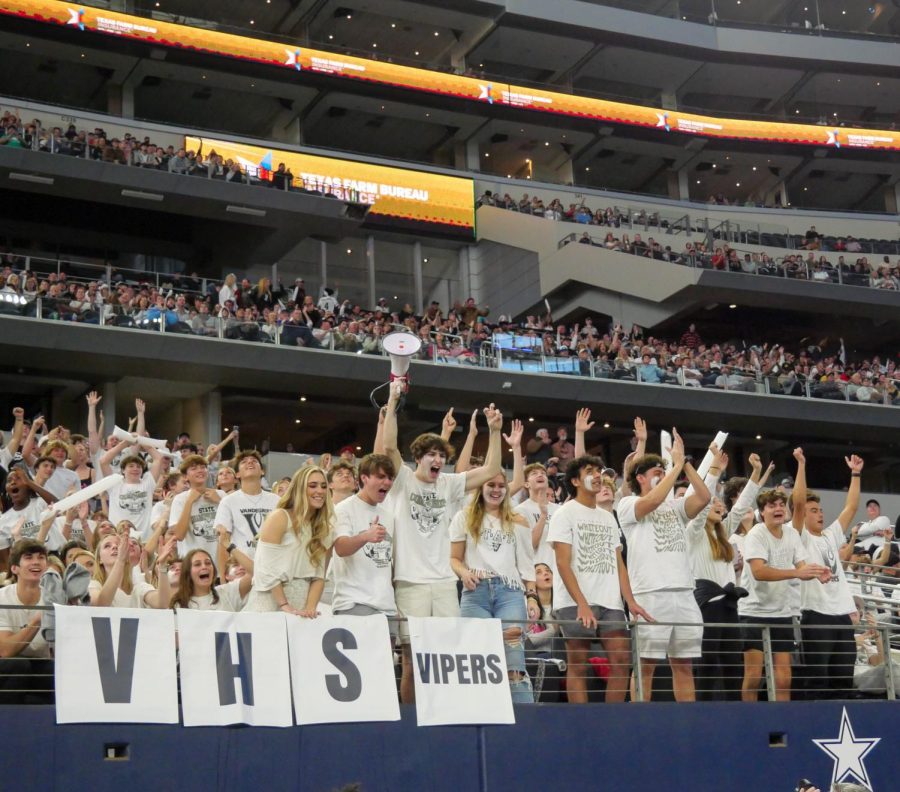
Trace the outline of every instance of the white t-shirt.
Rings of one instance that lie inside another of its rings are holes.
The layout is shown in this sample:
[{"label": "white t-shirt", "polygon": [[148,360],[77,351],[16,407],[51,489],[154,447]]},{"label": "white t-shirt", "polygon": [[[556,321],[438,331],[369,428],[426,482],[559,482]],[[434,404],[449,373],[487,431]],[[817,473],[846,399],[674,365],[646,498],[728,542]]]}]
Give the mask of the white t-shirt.
[{"label": "white t-shirt", "polygon": [[801,610],[808,610],[827,615],[848,615],[857,609],[838,553],[840,548],[844,543],[844,534],[840,522],[836,520],[817,536],[804,529],[800,537],[810,563],[822,565],[830,569],[831,577],[827,583],[822,583],[817,579],[800,581],[801,599]]},{"label": "white t-shirt", "polygon": [[401,465],[391,491],[394,502],[395,533],[394,580],[415,583],[455,582],[456,578],[450,566],[449,524],[452,517],[452,505],[465,495],[466,474],[441,473],[434,484],[420,482],[406,465]]},{"label": "white t-shirt", "polygon": [[[621,547],[620,531],[614,516],[605,509],[586,507],[573,499],[556,509],[551,525],[548,540],[551,546],[557,543],[572,545],[571,565],[580,589],[590,605],[597,605],[613,610],[623,610],[618,574],[617,549]],[[559,574],[554,574],[553,609],[578,606]]]},{"label": "white t-shirt", "polygon": [[[40,531],[41,523],[40,515],[47,508],[47,504],[39,497],[32,497],[28,504],[22,509],[18,511],[12,508],[0,515],[0,549],[10,548],[16,541],[12,536],[12,531],[19,519],[25,517],[25,522],[20,532],[19,539],[36,539]],[[55,520],[48,533],[45,544],[48,550],[53,551],[58,550],[65,544],[65,540]]]},{"label": "white t-shirt", "polygon": [[81,489],[81,483],[77,474],[73,471],[57,465],[53,473],[44,485],[44,489],[53,494],[56,498],[61,499],[72,489],[77,490]]},{"label": "white t-shirt", "polygon": [[[144,580],[134,582],[131,595],[127,594],[120,588],[116,590],[110,607],[125,608],[147,608],[143,598],[149,593],[157,590]],[[102,587],[100,581],[92,579],[89,583],[88,591],[90,595],[95,596],[101,591]]]},{"label": "white t-shirt", "polygon": [[[204,497],[200,497],[191,506],[190,524],[184,540],[178,542],[178,548],[179,556],[183,558],[190,550],[197,548],[205,550],[216,564],[218,539],[215,528],[216,523],[215,518],[219,504],[208,500]],[[186,490],[176,496],[173,500],[169,520],[169,527],[175,526],[183,512],[190,490]],[[224,496],[223,492],[217,490],[220,497]]]},{"label": "white t-shirt", "polygon": [[876,531],[881,531],[890,528],[890,521],[887,516],[881,515],[872,520],[862,523],[858,529],[857,538],[858,543],[866,547],[873,545],[879,548],[883,547],[885,541],[883,536],[879,535],[874,535]]},{"label": "white t-shirt", "polygon": [[392,582],[393,574],[392,570],[395,523],[393,512],[395,505],[390,494],[384,503],[373,506],[367,503],[358,495],[354,495],[340,502],[335,508],[336,517],[335,540],[340,537],[352,537],[368,530],[371,522],[376,516],[386,530],[386,538],[378,543],[366,543],[353,554],[341,557],[334,551],[329,571],[333,571],[334,587],[332,598],[332,611],[346,610],[357,604],[367,605],[389,615],[397,615]]},{"label": "white t-shirt", "polygon": [[[15,633],[26,627],[33,618],[42,612],[36,610],[15,609],[6,607],[10,605],[19,606],[23,604],[18,598],[16,584],[12,584],[0,589],[0,631],[7,631]],[[42,658],[50,658],[50,652],[39,628],[31,642],[18,653],[17,657]],[[43,605],[43,597],[38,604]]]},{"label": "white t-shirt", "polygon": [[251,558],[255,556],[257,536],[265,519],[272,510],[276,508],[279,498],[275,493],[263,491],[253,496],[248,495],[240,489],[225,496],[219,504],[215,516],[215,525],[224,527],[231,536],[231,541],[243,552]]},{"label": "white t-shirt", "polygon": [[618,520],[627,543],[627,565],[632,591],[636,595],[648,592],[667,590],[693,590],[694,582],[688,553],[687,528],[688,517],[685,511],[685,498],[665,502],[638,521],[635,516],[635,508],[640,496],[631,495],[621,498],[617,510]]},{"label": "white t-shirt", "polygon": [[499,576],[508,587],[524,589],[523,580],[535,580],[534,563],[530,533],[528,526],[513,524],[511,531],[504,530],[501,519],[485,514],[477,544],[466,529],[467,512],[458,512],[452,519],[449,529],[451,543],[465,542],[465,565],[483,579]]},{"label": "white t-shirt", "polygon": [[214,603],[212,593],[201,596],[191,597],[189,609],[235,612],[242,610],[245,600],[240,597],[240,579],[214,587],[219,599]]},{"label": "white t-shirt", "polygon": [[[538,546],[534,553],[534,564],[542,563],[548,565],[556,574],[555,557],[553,549],[548,543],[548,534],[552,517],[561,506],[552,502],[547,504],[547,517]],[[540,508],[536,502],[529,498],[516,507],[514,511],[524,517],[528,523],[530,533],[540,518]]]},{"label": "white t-shirt", "polygon": [[151,519],[155,482],[152,474],[147,470],[136,485],[123,481],[108,489],[109,519],[115,526],[124,519],[130,521],[141,534],[142,540],[146,541],[151,535]]},{"label": "white t-shirt", "polygon": [[750,593],[738,601],[739,615],[772,618],[781,618],[793,616],[789,580],[775,581],[759,581],[752,574],[750,561],[757,558],[764,560],[766,565],[774,569],[788,570],[795,569],[797,563],[807,562],[807,555],[797,532],[788,521],[781,528],[782,534],[780,538],[773,535],[763,523],[758,523],[747,533],[744,543],[744,565],[740,585]]}]

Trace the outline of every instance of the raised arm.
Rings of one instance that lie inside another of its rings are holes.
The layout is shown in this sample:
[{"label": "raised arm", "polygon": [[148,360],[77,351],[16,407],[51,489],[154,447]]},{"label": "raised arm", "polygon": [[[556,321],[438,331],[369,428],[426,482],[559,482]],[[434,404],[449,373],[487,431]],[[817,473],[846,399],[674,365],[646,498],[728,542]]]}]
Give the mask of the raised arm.
[{"label": "raised arm", "polygon": [[400,471],[403,461],[398,446],[397,407],[406,382],[402,379],[396,379],[390,386],[390,393],[387,405],[383,428],[384,453],[390,458],[396,470]]},{"label": "raised arm", "polygon": [[184,540],[190,527],[191,512],[193,504],[203,496],[203,492],[198,492],[193,489],[187,490],[187,497],[181,505],[181,510],[174,522],[170,512],[169,527],[173,527],[176,538],[180,541]]},{"label": "raised arm", "polygon": [[629,494],[630,490],[628,482],[634,460],[645,454],[648,433],[646,422],[640,417],[634,418],[634,436],[636,440],[636,444],[635,451],[627,456],[623,465],[623,482],[622,486],[623,494]]},{"label": "raised arm", "polygon": [[108,607],[112,605],[113,599],[123,580],[126,561],[128,557],[129,537],[127,533],[123,533],[119,538],[118,553],[112,569],[107,575],[106,580],[100,591],[91,595],[91,604],[95,606]]},{"label": "raised arm", "polygon": [[468,472],[471,468],[471,458],[474,445],[478,433],[477,424],[477,420],[478,410],[474,410],[472,414],[466,439],[462,448],[457,458],[455,469],[455,473],[463,473]]},{"label": "raised arm", "polygon": [[[683,471],[693,491],[685,500],[685,513],[689,519],[695,517],[711,501],[711,494],[706,482],[690,463],[683,463]],[[710,447],[714,454],[719,454],[718,449],[713,443]],[[677,433],[673,428],[673,437],[677,437]],[[673,440],[673,450],[675,441]]]},{"label": "raised arm", "polygon": [[135,433],[140,437],[147,436],[146,427],[146,406],[143,400],[139,398],[135,398],[136,418],[136,422]]},{"label": "raised arm", "polygon": [[132,445],[132,441],[127,439],[119,442],[112,448],[107,451],[101,456],[99,461],[101,472],[104,477],[112,474],[111,464],[114,459],[125,450],[128,446]]},{"label": "raised arm", "polygon": [[19,449],[24,433],[24,409],[20,407],[15,407],[12,411],[14,418],[14,425],[11,437],[6,449],[10,456],[14,456]]},{"label": "raised arm", "polygon": [[43,416],[38,416],[32,422],[30,429],[23,446],[22,453],[23,458],[27,465],[33,466],[36,456],[35,451],[37,434],[40,429],[46,425],[45,420]]},{"label": "raised arm", "polygon": [[381,407],[379,411],[379,415],[373,449],[373,453],[378,454],[384,454],[384,441],[383,437],[384,433],[384,426],[386,411],[387,407]]},{"label": "raised arm", "polygon": [[453,407],[450,407],[448,411],[443,418],[442,425],[441,437],[445,442],[449,442],[456,427],[457,423],[453,415]]},{"label": "raised arm", "polygon": [[861,485],[861,474],[864,464],[864,460],[860,457],[852,454],[849,458],[845,456],[845,462],[850,470],[851,479],[843,509],[839,515],[838,520],[845,533],[849,527],[851,522],[854,518],[859,505]]},{"label": "raised arm", "polygon": [[805,520],[806,498],[807,493],[806,474],[806,462],[804,453],[802,448],[798,447],[793,451],[793,456],[798,464],[794,487],[792,494],[792,502],[793,506],[791,523],[798,532],[802,532]]},{"label": "raised arm", "polygon": [[586,433],[596,424],[590,420],[592,411],[588,408],[581,408],[576,412],[575,423],[575,433],[574,454],[576,459],[587,454],[585,439]]},{"label": "raised arm", "polygon": [[167,562],[174,552],[177,541],[173,537],[163,545],[156,559],[157,577],[157,589],[149,592],[144,596],[144,602],[148,607],[159,609],[168,608],[172,598],[172,590],[167,571]]},{"label": "raised arm", "polygon": [[524,427],[520,420],[514,419],[511,423],[511,430],[509,435],[504,434],[503,439],[511,449],[513,456],[513,476],[509,483],[509,493],[511,497],[514,496],[524,488],[525,482],[524,469],[525,465],[521,445]]},{"label": "raised arm", "polygon": [[208,463],[212,463],[217,458],[221,452],[228,444],[234,440],[237,434],[237,430],[232,430],[220,443],[207,447],[207,456],[206,458]]},{"label": "raised arm", "polygon": [[98,424],[97,417],[97,406],[103,398],[95,391],[91,391],[86,398],[88,406],[88,417],[87,421],[89,448],[89,452],[92,457],[98,453],[102,446],[102,438]]},{"label": "raised arm", "polygon": [[477,489],[502,471],[501,433],[503,418],[502,413],[491,403],[484,411],[490,433],[489,438],[489,443],[484,465],[466,472],[466,482],[465,487],[467,491]]}]

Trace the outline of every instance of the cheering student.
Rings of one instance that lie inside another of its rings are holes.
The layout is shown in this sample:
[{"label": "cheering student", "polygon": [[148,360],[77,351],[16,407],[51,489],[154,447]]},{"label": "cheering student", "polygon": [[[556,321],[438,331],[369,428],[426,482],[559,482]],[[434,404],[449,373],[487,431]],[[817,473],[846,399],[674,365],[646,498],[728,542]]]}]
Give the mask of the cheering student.
[{"label": "cheering student", "polygon": [[167,608],[171,599],[171,590],[166,568],[168,560],[175,548],[175,542],[171,540],[164,544],[156,560],[158,575],[158,589],[142,579],[135,579],[129,557],[129,535],[126,530],[119,535],[105,535],[99,542],[96,550],[93,577],[88,588],[92,605],[104,607],[143,608]]},{"label": "cheering student", "polygon": [[[747,592],[735,586],[734,562],[736,550],[730,539],[747,514],[751,513],[761,486],[765,483],[774,468],[772,464],[762,474],[762,463],[758,455],[752,453],[748,459],[753,471],[750,480],[742,479],[743,487],[729,512],[721,500],[714,498],[688,525],[689,552],[695,585],[694,595],[703,617],[704,625],[701,663],[695,669],[698,700],[740,700],[743,661],[737,609],[738,600]],[[720,451],[710,468],[710,473],[723,474],[727,467],[728,455]],[[714,626],[731,623],[731,628]]]},{"label": "cheering student", "polygon": [[[152,532],[152,520],[153,498],[163,461],[163,456],[155,447],[148,447],[153,463],[149,470],[143,458],[136,454],[125,457],[120,461],[120,471],[123,476],[123,481],[108,489],[108,507],[109,519],[116,524],[123,520],[129,520],[140,534],[143,541],[147,540]],[[133,443],[129,438],[118,443],[101,456],[99,462],[102,475],[106,477],[113,473],[111,463]]]},{"label": "cheering student", "polygon": [[315,619],[324,584],[324,578],[333,539],[335,516],[325,473],[319,466],[305,466],[295,473],[285,493],[263,524],[259,537],[254,565],[253,586],[245,609],[249,611],[278,611]]},{"label": "cheering student", "polygon": [[[23,468],[14,467],[7,476],[5,488],[11,507],[0,516],[0,569],[6,570],[11,546],[21,539],[36,539],[41,528],[41,515],[48,505],[57,501],[54,496],[29,477]],[[49,477],[46,473],[56,467],[53,458],[42,458],[37,463],[36,475],[45,480]],[[59,549],[66,541],[58,529],[54,526],[49,534],[48,549],[53,550]]]},{"label": "cheering student", "polygon": [[[393,504],[389,496],[396,473],[393,463],[387,455],[369,454],[362,459],[359,465],[360,490],[335,506],[336,523],[333,560],[334,590],[332,598],[332,608],[335,615],[367,616],[381,613],[394,618],[397,613],[393,587],[394,525]],[[394,639],[397,633],[396,622],[390,621],[391,635]]]},{"label": "cheering student", "polygon": [[795,506],[791,520],[787,521],[787,496],[776,490],[767,490],[757,497],[757,506],[764,521],[751,528],[744,542],[744,564],[740,585],[748,591],[748,596],[738,602],[739,619],[745,625],[742,630],[744,654],[744,677],[742,687],[742,700],[756,702],[763,669],[763,627],[748,626],[757,624],[768,625],[771,639],[777,700],[789,701],[791,693],[791,654],[795,648],[789,586],[791,579],[828,581],[830,573],[827,567],[807,562],[808,557],[798,534],[803,525],[806,499],[805,458],[801,447],[792,452],[798,464],[792,499]]},{"label": "cheering student", "polygon": [[[555,551],[557,572],[554,581],[554,618],[562,622],[561,629],[568,655],[566,686],[569,703],[587,703],[587,676],[591,668],[588,660],[591,642],[599,638],[611,666],[606,691],[606,702],[625,702],[630,666],[630,645],[622,602],[624,598],[632,615],[652,622],[652,617],[635,602],[622,556],[619,526],[611,510],[616,485],[611,478],[602,478],[603,462],[596,456],[581,456],[569,462],[566,469],[566,479],[575,496],[555,511],[547,539]],[[598,499],[609,505],[609,509],[598,507]]]},{"label": "cheering student", "polygon": [[[534,703],[532,687],[525,668],[524,633],[528,615],[525,593],[536,595],[535,572],[530,533],[525,518],[513,512],[509,497],[509,484],[504,473],[499,473],[483,484],[464,510],[454,516],[449,527],[450,541],[450,565],[463,584],[459,615],[472,618],[498,618],[502,620],[508,676],[513,703]],[[538,615],[538,609],[532,606],[534,616]]]},{"label": "cheering student", "polygon": [[559,504],[549,501],[551,496],[546,468],[539,462],[528,464],[524,469],[525,488],[529,497],[515,508],[515,512],[525,518],[531,533],[532,545],[536,564],[545,564],[554,570],[556,563],[554,552],[547,539],[550,523],[556,511],[560,508]]},{"label": "cheering student", "polygon": [[190,551],[182,561],[177,589],[171,599],[170,607],[174,609],[183,608],[202,610],[215,610],[233,612],[240,611],[251,588],[253,563],[245,554],[241,553],[238,558],[247,573],[241,577],[219,585],[215,584],[216,567],[208,552],[199,548]]},{"label": "cheering student", "polygon": [[[492,404],[484,410],[490,432],[489,446],[484,466],[461,473],[442,473],[442,469],[455,450],[438,435],[429,433],[419,435],[410,446],[416,466],[415,473],[405,466],[398,449],[396,410],[406,382],[399,378],[392,384],[382,431],[385,454],[391,459],[397,473],[393,489],[396,546],[394,573],[396,603],[400,616],[459,616],[455,574],[450,566],[449,522],[452,516],[451,507],[469,491],[476,490],[501,472],[501,437],[502,415]],[[402,651],[401,699],[405,704],[414,702],[414,686],[408,629],[402,622],[400,632]]]},{"label": "cheering student", "polygon": [[[844,544],[844,536],[859,506],[863,458],[853,455],[845,459],[851,478],[843,510],[833,522],[824,528],[824,514],[818,495],[807,489],[805,501],[805,511],[800,529],[800,538],[810,562],[829,569],[827,582],[816,578],[803,580],[800,584],[802,653],[805,673],[804,688],[810,698],[833,698],[848,697],[852,692],[857,650],[854,631],[853,618],[857,610],[844,570],[844,562],[849,561],[856,539],[856,527],[852,531],[849,543]],[[795,508],[802,508],[803,504],[794,499]]]},{"label": "cheering student", "polygon": [[218,548],[217,569],[224,569],[228,554],[232,548],[236,548],[251,559],[255,556],[258,535],[266,517],[277,505],[280,496],[262,489],[263,468],[261,455],[255,450],[243,450],[231,461],[241,487],[224,496],[219,503],[215,517],[216,532],[220,538]]},{"label": "cheering student", "polygon": [[181,557],[194,548],[205,549],[213,559],[217,560],[217,535],[215,531],[217,507],[225,493],[207,487],[208,465],[205,457],[195,454],[190,454],[184,458],[179,469],[190,487],[173,498],[168,521],[168,527],[173,530],[179,543],[178,550]]},{"label": "cheering student", "polygon": [[24,539],[15,543],[10,554],[10,566],[14,583],[0,589],[0,703],[7,704],[30,703],[30,699],[40,699],[39,703],[53,703],[46,700],[47,696],[41,692],[52,688],[52,666],[49,647],[41,633],[42,611],[28,609],[43,604],[40,580],[48,565],[46,546],[32,539]]},{"label": "cheering student", "polygon": [[[640,657],[644,699],[650,701],[655,666],[667,656],[672,670],[674,695],[677,701],[695,701],[695,689],[691,662],[702,655],[702,616],[693,595],[694,582],[687,547],[687,523],[698,515],[710,500],[709,490],[692,465],[685,461],[683,440],[674,428],[671,454],[671,468],[667,473],[661,457],[649,453],[633,460],[628,482],[634,495],[624,496],[619,503],[617,513],[628,546],[628,574],[633,593],[660,624],[639,624],[635,638]],[[672,501],[668,500],[669,493],[683,472],[694,491],[689,496]],[[709,448],[715,453],[719,450],[712,444]]]}]

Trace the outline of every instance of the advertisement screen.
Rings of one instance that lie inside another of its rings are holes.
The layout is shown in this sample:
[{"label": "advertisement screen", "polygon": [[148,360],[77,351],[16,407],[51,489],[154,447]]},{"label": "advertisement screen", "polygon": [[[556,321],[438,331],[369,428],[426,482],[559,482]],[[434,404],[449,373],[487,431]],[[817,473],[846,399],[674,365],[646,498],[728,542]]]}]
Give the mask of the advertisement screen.
[{"label": "advertisement screen", "polygon": [[267,64],[295,72],[299,80],[309,73],[393,86],[487,104],[657,129],[664,133],[674,132],[705,137],[818,146],[880,150],[900,150],[900,131],[855,128],[714,117],[536,89],[363,58],[182,25],[54,0],[0,0],[0,13],[71,28],[73,32],[88,31],[137,40],[161,46],[206,53]]},{"label": "advertisement screen", "polygon": [[366,224],[388,225],[468,236],[474,236],[474,185],[473,180],[405,169],[224,141],[205,137],[201,138],[188,136],[185,140],[186,148],[196,152],[202,147],[204,157],[214,151],[226,160],[230,159],[264,180],[282,163],[293,174],[295,187],[332,195],[341,200],[358,202],[371,205]]}]

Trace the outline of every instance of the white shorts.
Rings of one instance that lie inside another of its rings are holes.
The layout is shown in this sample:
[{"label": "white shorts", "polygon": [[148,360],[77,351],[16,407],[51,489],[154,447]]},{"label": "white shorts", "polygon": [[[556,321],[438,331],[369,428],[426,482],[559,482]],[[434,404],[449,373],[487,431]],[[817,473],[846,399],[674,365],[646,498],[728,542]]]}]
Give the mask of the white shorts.
[{"label": "white shorts", "polygon": [[[399,617],[458,617],[460,612],[457,586],[455,581],[435,583],[412,583],[398,580],[395,584],[395,598]],[[399,630],[401,643],[410,644],[408,625],[405,621],[401,621]]]},{"label": "white shorts", "polygon": [[666,590],[635,595],[635,599],[648,614],[657,622],[690,623],[694,626],[672,626],[668,624],[652,624],[639,619],[639,624],[634,628],[636,633],[635,637],[640,657],[661,660],[667,658],[698,658],[702,656],[703,617],[691,590],[664,591]]}]

